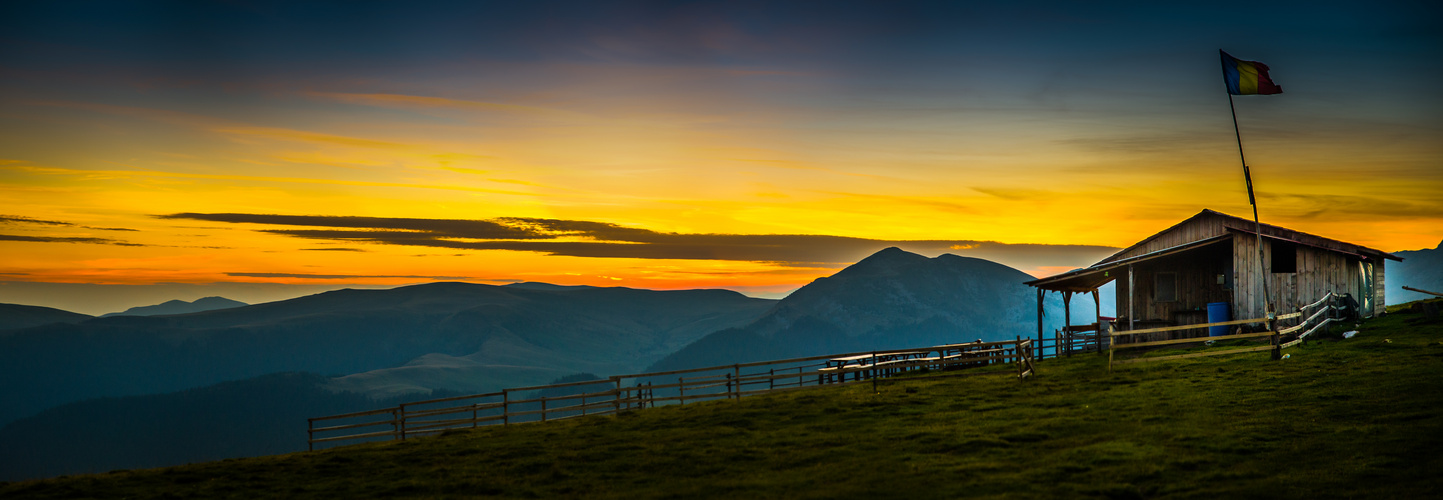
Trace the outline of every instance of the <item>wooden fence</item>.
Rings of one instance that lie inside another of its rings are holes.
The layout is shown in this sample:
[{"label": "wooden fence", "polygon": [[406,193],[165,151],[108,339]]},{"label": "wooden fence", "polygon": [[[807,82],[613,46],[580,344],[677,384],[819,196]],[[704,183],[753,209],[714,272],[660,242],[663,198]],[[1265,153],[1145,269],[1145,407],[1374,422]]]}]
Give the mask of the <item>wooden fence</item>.
[{"label": "wooden fence", "polygon": [[[1296,338],[1281,344],[1279,349],[1286,349],[1300,344],[1305,341],[1307,337],[1325,328],[1332,323],[1345,321],[1346,317],[1347,306],[1342,297],[1329,292],[1324,297],[1313,303],[1298,309],[1295,315],[1307,317],[1296,325],[1278,330],[1279,334],[1285,336],[1296,334]],[[1309,315],[1309,310],[1316,310]]]},{"label": "wooden fence", "polygon": [[[607,415],[654,406],[723,399],[731,400],[774,391],[841,384],[876,383],[894,375],[924,371],[936,374],[966,368],[1007,363],[1014,364],[1020,380],[1036,374],[1036,360],[1107,349],[1110,371],[1111,365],[1230,354],[1292,347],[1329,324],[1342,320],[1345,307],[1341,298],[1330,293],[1317,302],[1272,319],[1262,318],[1138,330],[1100,332],[1096,327],[1075,329],[1061,338],[1017,338],[1012,341],[967,343],[897,350],[844,353],[663,372],[614,376],[599,380],[506,389],[498,392],[410,402],[394,407],[308,419],[308,444],[312,450],[318,444],[365,440],[399,440],[457,429],[556,420],[592,415]],[[1270,337],[1269,345],[1174,355],[1114,360],[1117,350],[1202,343],[1208,341],[1261,338]],[[1139,336],[1256,323],[1266,324],[1266,331],[1207,337],[1138,341]],[[1277,324],[1302,318],[1297,325],[1279,329]],[[1296,334],[1296,338],[1283,344],[1279,339]]]},{"label": "wooden fence", "polygon": [[317,444],[362,440],[399,440],[456,429],[555,420],[592,415],[606,415],[654,406],[712,400],[740,398],[775,391],[864,382],[875,384],[887,377],[908,373],[940,374],[966,368],[1012,363],[1020,380],[1036,374],[1035,361],[1042,342],[1018,337],[1015,341],[969,343],[896,350],[858,352],[728,365],[686,370],[614,376],[599,380],[507,389],[498,392],[419,401],[382,409],[312,418],[308,419],[308,444],[313,451]]},{"label": "wooden fence", "polygon": [[1108,323],[1099,322],[1085,325],[1069,325],[1055,331],[1054,343],[1056,344],[1054,351],[1055,356],[1069,356],[1074,354],[1091,353],[1101,353],[1109,343],[1111,338],[1106,331]]},{"label": "wooden fence", "polygon": [[[1122,364],[1168,360],[1270,350],[1278,353],[1282,349],[1298,345],[1308,336],[1325,327],[1331,322],[1340,321],[1343,316],[1340,312],[1347,310],[1340,297],[1330,292],[1321,299],[1294,312],[1271,318],[1254,318],[1211,323],[1112,332],[1109,353],[1109,371],[1113,364]],[[1125,349],[1170,346],[1216,341],[1259,338],[1268,336],[1270,340],[1267,345],[1164,356],[1142,357],[1114,361],[1114,351]],[[1138,341],[1136,336],[1175,332],[1221,326],[1232,326],[1246,324],[1265,324],[1265,331],[1217,336],[1196,337],[1151,341]],[[1297,325],[1279,329],[1279,323],[1302,319]],[[1294,334],[1298,337],[1284,343],[1283,338]],[[1315,310],[1311,315],[1306,311]]]}]

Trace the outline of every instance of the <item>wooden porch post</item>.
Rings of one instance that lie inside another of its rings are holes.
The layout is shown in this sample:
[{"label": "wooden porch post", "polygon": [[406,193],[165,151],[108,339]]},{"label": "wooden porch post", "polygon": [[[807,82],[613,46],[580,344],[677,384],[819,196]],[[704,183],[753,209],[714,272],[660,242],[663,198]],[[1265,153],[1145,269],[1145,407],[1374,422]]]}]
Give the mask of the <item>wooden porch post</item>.
[{"label": "wooden porch post", "polygon": [[1070,300],[1073,292],[1069,291],[1063,291],[1064,309],[1064,323],[1063,328],[1061,331],[1066,343],[1066,352],[1069,358],[1073,350],[1072,345],[1072,337],[1068,331],[1068,327],[1070,326]]},{"label": "wooden porch post", "polygon": [[1043,338],[1044,332],[1043,320],[1044,312],[1043,303],[1044,295],[1044,291],[1040,286],[1037,290],[1037,329],[1039,342]]},{"label": "wooden porch post", "polygon": [[1095,334],[1097,353],[1101,352],[1102,327],[1100,313],[1100,297],[1099,290],[1093,289],[1091,292],[1094,302],[1095,310],[1095,321],[1096,329]]},{"label": "wooden porch post", "polygon": [[1133,265],[1129,263],[1128,268],[1128,290],[1129,294],[1128,301],[1128,310],[1129,330],[1135,330],[1135,310],[1134,306],[1135,286],[1134,272]]}]

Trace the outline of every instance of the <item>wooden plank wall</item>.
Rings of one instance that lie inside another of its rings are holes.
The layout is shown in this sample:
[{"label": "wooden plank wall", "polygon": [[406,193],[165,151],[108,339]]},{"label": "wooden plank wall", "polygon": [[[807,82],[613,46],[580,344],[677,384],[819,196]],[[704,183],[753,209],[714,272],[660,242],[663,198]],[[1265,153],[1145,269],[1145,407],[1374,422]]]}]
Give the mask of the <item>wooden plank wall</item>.
[{"label": "wooden plank wall", "polygon": [[[1232,307],[1232,316],[1240,318],[1252,318],[1263,317],[1265,313],[1262,298],[1262,283],[1259,279],[1259,274],[1256,239],[1246,235],[1236,235],[1233,239],[1233,251],[1235,279],[1235,286]],[[1264,248],[1264,262],[1269,257],[1267,244]]]},{"label": "wooden plank wall", "polygon": [[1262,280],[1266,280],[1275,311],[1279,314],[1291,312],[1298,307],[1315,301],[1330,291],[1341,294],[1348,293],[1359,298],[1363,292],[1358,260],[1346,255],[1301,245],[1293,245],[1297,252],[1297,273],[1272,273],[1270,268],[1275,241],[1263,240],[1263,268],[1260,275],[1256,247],[1256,238],[1249,235],[1240,235],[1234,238],[1234,266],[1237,284],[1233,304],[1233,317],[1263,317],[1266,313],[1262,295]]}]

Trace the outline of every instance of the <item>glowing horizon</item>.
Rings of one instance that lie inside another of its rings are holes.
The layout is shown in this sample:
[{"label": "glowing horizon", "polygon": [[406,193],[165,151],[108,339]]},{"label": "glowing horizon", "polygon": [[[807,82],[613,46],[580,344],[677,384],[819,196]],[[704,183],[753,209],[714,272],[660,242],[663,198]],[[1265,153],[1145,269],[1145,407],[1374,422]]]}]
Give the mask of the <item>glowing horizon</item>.
[{"label": "glowing horizon", "polygon": [[[1238,115],[1264,222],[1387,251],[1432,248],[1443,236],[1443,98],[1436,93],[1443,76],[1438,32],[1417,26],[1438,9],[1421,6],[1366,13],[1312,8],[1309,28],[1288,22],[1294,8],[1261,9],[1244,22],[1208,6],[1084,8],[1062,3],[1020,8],[917,4],[915,11],[866,2],[820,14],[798,6],[561,3],[564,9],[446,3],[445,10],[389,4],[316,25],[326,6],[281,4],[260,7],[207,5],[149,11],[121,5],[94,6],[81,19],[57,5],[12,6],[2,22],[10,34],[0,68],[0,281],[114,284],[178,283],[399,284],[444,280],[498,283],[525,281],[664,289],[727,288],[765,294],[791,290],[883,247],[988,258],[1040,277],[1083,266],[1205,209],[1250,217],[1215,50],[1267,63],[1286,94],[1237,98]],[[488,239],[469,233],[425,233],[400,221],[557,221],[546,235]],[[179,217],[177,213],[289,217],[310,226]],[[384,237],[323,225],[345,217],[374,218]],[[1390,84],[1389,92],[1361,92],[1357,72]],[[1241,28],[1272,35],[1237,45]]]}]

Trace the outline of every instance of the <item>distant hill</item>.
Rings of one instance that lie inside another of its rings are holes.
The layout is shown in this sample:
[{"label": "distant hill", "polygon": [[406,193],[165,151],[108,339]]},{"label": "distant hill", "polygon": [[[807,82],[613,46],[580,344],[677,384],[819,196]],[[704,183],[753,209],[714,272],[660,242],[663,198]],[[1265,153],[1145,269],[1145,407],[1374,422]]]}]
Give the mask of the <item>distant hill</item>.
[{"label": "distant hill", "polygon": [[149,306],[132,307],[122,312],[105,314],[99,317],[126,316],[152,316],[185,314],[248,306],[246,303],[216,296],[200,298],[192,302],[187,302],[179,300],[171,300],[160,304]]},{"label": "distant hill", "polygon": [[569,290],[594,289],[596,287],[585,285],[560,285],[538,282],[521,282],[504,285],[503,286],[507,288],[514,288],[534,290],[560,291]]},{"label": "distant hill", "polygon": [[55,323],[75,323],[92,318],[92,316],[48,307],[11,304],[0,304],[0,331],[26,328]]},{"label": "distant hill", "polygon": [[437,283],[384,290],[341,290],[277,302],[174,316],[118,316],[12,330],[0,336],[0,424],[61,404],[92,398],[164,393],[279,372],[301,371],[335,375],[328,388],[380,397],[445,390],[481,392],[512,386],[543,384],[558,377],[578,372],[615,373],[636,371],[710,332],[750,322],[776,303],[722,290],[657,291],[616,288],[544,290],[461,283]]},{"label": "distant hill", "polygon": [[[889,247],[827,278],[820,278],[797,290],[756,321],[746,326],[715,332],[656,363],[646,371],[664,371],[843,352],[935,345],[978,340],[1002,340],[1036,331],[1036,293],[1022,283],[1034,278],[1022,272],[990,261],[947,254],[930,258]],[[1061,300],[1048,303],[1052,311],[1061,310]],[[1047,324],[1048,332],[1057,327],[1055,319]]]},{"label": "distant hill", "polygon": [[1426,294],[1404,290],[1401,286],[1408,286],[1443,294],[1443,241],[1437,248],[1395,252],[1393,254],[1405,259],[1401,262],[1388,261],[1385,266],[1385,283],[1386,303],[1391,304],[1399,304],[1434,297]]}]

